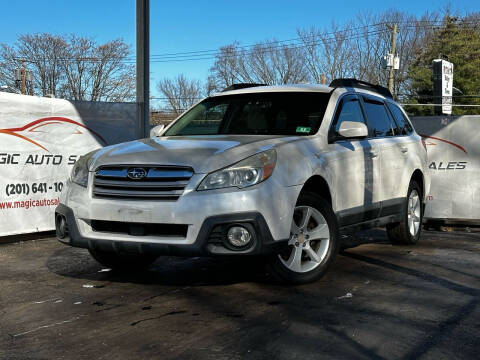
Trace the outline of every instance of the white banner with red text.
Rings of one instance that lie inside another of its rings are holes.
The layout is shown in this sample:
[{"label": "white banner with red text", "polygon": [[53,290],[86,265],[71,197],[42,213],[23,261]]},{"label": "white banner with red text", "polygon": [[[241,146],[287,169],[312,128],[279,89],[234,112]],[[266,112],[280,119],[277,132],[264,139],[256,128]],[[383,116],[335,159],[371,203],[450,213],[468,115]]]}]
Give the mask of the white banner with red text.
[{"label": "white banner with red text", "polygon": [[59,195],[63,188],[73,166],[80,156],[95,149],[108,145],[135,139],[138,133],[138,118],[137,103],[72,102],[63,100],[5,93],[0,93],[0,236],[54,230],[54,211],[59,199]]},{"label": "white banner with red text", "polygon": [[425,217],[431,219],[438,219],[456,221],[466,221],[480,223],[480,143],[477,138],[480,133],[480,116],[476,115],[452,116],[412,117],[412,122],[418,134],[422,136],[426,144],[431,178],[431,187],[426,204]]}]

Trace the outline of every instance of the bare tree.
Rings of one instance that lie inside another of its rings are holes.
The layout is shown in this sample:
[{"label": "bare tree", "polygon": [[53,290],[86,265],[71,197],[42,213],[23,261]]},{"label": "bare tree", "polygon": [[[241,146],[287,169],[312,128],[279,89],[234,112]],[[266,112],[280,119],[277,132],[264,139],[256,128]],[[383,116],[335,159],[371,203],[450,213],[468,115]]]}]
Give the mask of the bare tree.
[{"label": "bare tree", "polygon": [[17,69],[21,66],[21,62],[17,59],[17,55],[14,48],[6,44],[0,44],[0,86],[6,86],[14,89],[17,88],[16,79],[16,73]]},{"label": "bare tree", "polygon": [[[390,52],[391,32],[390,24],[398,23],[398,28],[396,42],[396,54],[400,60],[400,68],[394,72],[394,94],[405,92],[408,87],[408,70],[419,52],[424,48],[431,38],[435,24],[439,18],[439,13],[426,13],[419,18],[401,11],[389,11],[378,15],[364,14],[357,19],[358,23],[363,26],[362,36],[355,40],[355,56],[358,60],[358,64],[356,76],[370,82],[382,84],[386,85],[388,81],[388,71],[382,67],[382,59],[384,55]],[[367,24],[371,24],[376,22],[376,31],[368,30]]]},{"label": "bare tree", "polygon": [[309,77],[303,58],[303,53],[296,46],[285,44],[279,44],[279,41],[271,40],[256,44],[251,49],[242,48],[237,42],[220,48],[219,54],[216,57],[214,65],[210,68],[209,87],[218,90],[238,82],[262,83],[272,85],[277,84],[298,83],[307,81]]},{"label": "bare tree", "polygon": [[183,74],[181,74],[173,79],[166,78],[157,82],[157,88],[164,97],[170,109],[176,114],[180,114],[197,102],[204,96],[204,90],[200,81],[187,79]]},{"label": "bare tree", "polygon": [[119,39],[98,45],[91,39],[72,35],[68,37],[48,34],[21,35],[14,46],[0,44],[0,83],[15,87],[15,71],[21,66],[22,60],[25,60],[28,68],[32,73],[32,93],[46,96],[51,94],[55,96],[75,100],[104,101],[120,101],[133,100],[135,93],[135,73],[133,65],[126,64],[125,60],[130,53],[130,47]]},{"label": "bare tree", "polygon": [[88,92],[91,79],[92,63],[90,60],[92,49],[95,46],[93,40],[87,38],[83,38],[72,35],[69,39],[68,47],[65,51],[65,56],[69,56],[69,59],[65,58],[61,63],[62,69],[65,75],[65,81],[61,90],[63,96],[75,100],[86,100],[89,96]]},{"label": "bare tree", "polygon": [[389,28],[387,27],[388,21],[383,21],[382,15],[373,15],[369,13],[357,14],[357,20],[355,24],[357,36],[354,37],[351,42],[351,51],[352,55],[355,60],[352,69],[353,77],[373,83],[387,85],[387,72],[382,66],[383,57],[390,51],[390,39],[391,35]]},{"label": "bare tree", "polygon": [[93,64],[91,72],[92,76],[91,85],[91,101],[120,101],[126,98],[133,98],[135,89],[135,71],[133,66],[126,65],[123,61],[129,54],[130,50],[128,45],[121,40],[117,39],[95,47],[92,52]]},{"label": "bare tree", "polygon": [[221,47],[213,65],[210,70],[210,74],[208,84],[208,88],[209,92],[218,91],[237,82],[250,82],[246,80],[241,73],[245,73],[245,71],[240,70],[241,64],[241,57],[244,55],[240,52],[239,45],[236,41],[235,43]]},{"label": "bare tree", "polygon": [[396,21],[401,25],[397,37],[397,54],[400,59],[400,66],[399,70],[395,72],[394,90],[395,94],[405,94],[410,92],[411,85],[409,75],[409,70],[419,55],[433,39],[435,32],[435,24],[439,23],[443,16],[439,13],[425,13],[419,18],[412,16],[399,13],[391,13],[391,20]]},{"label": "bare tree", "polygon": [[310,77],[313,82],[321,83],[323,74],[328,81],[338,78],[353,76],[353,69],[356,60],[352,51],[352,41],[351,39],[355,32],[351,23],[344,25],[343,29],[333,22],[330,28],[321,30],[313,27],[301,30],[297,30],[303,49],[303,54]]},{"label": "bare tree", "polygon": [[254,46],[245,59],[243,69],[245,69],[245,76],[249,75],[251,80],[268,84],[283,84],[304,82],[308,80],[308,74],[306,70],[305,64],[302,58],[302,53],[297,47],[289,45],[280,45],[274,40],[258,44]]},{"label": "bare tree", "polygon": [[395,93],[403,92],[408,86],[408,70],[415,56],[430,39],[432,32],[432,26],[439,17],[438,13],[427,13],[419,18],[400,11],[390,11],[378,14],[364,13],[358,15],[355,21],[343,25],[341,30],[336,24],[332,24],[329,28],[320,30],[315,28],[301,29],[297,31],[304,50],[304,56],[309,75],[314,82],[321,82],[321,76],[325,75],[328,81],[342,77],[352,77],[374,83],[387,85],[388,73],[382,66],[383,56],[390,52],[391,29],[387,26],[397,22],[399,31],[397,35],[396,52],[400,59],[400,69],[395,72]]},{"label": "bare tree", "polygon": [[21,35],[19,38],[19,44],[17,52],[21,59],[26,59],[34,68],[33,73],[38,75],[33,77],[33,87],[41,89],[42,96],[53,94],[56,97],[58,88],[63,76],[60,63],[65,55],[64,50],[67,45],[63,37],[43,33],[45,34]]},{"label": "bare tree", "polygon": [[33,91],[45,96],[51,94],[56,95],[58,89],[62,80],[63,75],[60,67],[61,60],[64,55],[63,51],[66,47],[66,43],[62,37],[48,34],[35,34],[31,35],[20,35],[15,46],[1,45],[0,57],[2,58],[0,65],[1,70],[0,75],[0,81],[13,87],[16,86],[15,81],[15,71],[20,68],[22,61],[26,62],[33,75],[32,84]]}]

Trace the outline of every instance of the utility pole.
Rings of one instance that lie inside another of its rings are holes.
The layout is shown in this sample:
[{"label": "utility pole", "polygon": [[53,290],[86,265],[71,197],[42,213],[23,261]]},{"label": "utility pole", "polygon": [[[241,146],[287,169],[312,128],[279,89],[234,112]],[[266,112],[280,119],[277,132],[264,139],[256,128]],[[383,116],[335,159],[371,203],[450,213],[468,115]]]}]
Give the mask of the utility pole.
[{"label": "utility pole", "polygon": [[149,113],[149,44],[150,40],[149,36],[150,20],[150,0],[136,0],[136,84],[136,101],[139,107],[139,137],[141,138],[148,137],[150,132]]},{"label": "utility pole", "polygon": [[[391,38],[391,53],[393,57],[393,59],[395,58],[396,42],[397,27],[397,23],[393,23],[393,27],[387,25],[390,30],[392,31]],[[394,68],[393,63],[389,70],[388,87],[391,93],[393,94],[394,92]]]},{"label": "utility pole", "polygon": [[321,74],[321,84],[324,85],[326,84],[326,78],[324,74]]},{"label": "utility pole", "polygon": [[25,95],[26,93],[26,73],[25,60],[22,60],[22,65],[20,70],[21,90],[21,94]]},{"label": "utility pole", "polygon": [[25,65],[26,61],[27,60],[23,59],[22,58],[21,63],[22,64],[20,68],[16,70],[16,76],[15,74],[16,84],[17,88],[20,89],[20,93],[24,95],[26,95],[28,90],[27,87],[29,83],[31,87],[31,76],[32,78],[31,72],[27,70]]},{"label": "utility pole", "polygon": [[20,89],[20,93],[24,95],[27,93],[27,70],[25,67],[25,60],[22,60],[22,66],[15,72],[17,73],[16,78],[17,87],[21,88]]}]

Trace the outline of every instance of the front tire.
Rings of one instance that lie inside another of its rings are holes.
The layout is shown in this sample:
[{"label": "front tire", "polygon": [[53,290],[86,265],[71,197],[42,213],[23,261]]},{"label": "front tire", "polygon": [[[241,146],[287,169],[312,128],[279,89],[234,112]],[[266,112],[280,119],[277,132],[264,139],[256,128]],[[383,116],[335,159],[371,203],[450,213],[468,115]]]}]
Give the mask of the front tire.
[{"label": "front tire", "polygon": [[337,221],[330,204],[315,193],[306,192],[301,194],[296,204],[292,221],[290,237],[286,251],[271,258],[268,265],[269,272],[280,281],[292,284],[301,284],[316,281],[322,277],[338,252],[339,246],[339,235]]},{"label": "front tire", "polygon": [[401,222],[387,225],[387,234],[392,244],[401,244],[412,245],[418,242],[421,231],[421,226],[423,217],[422,194],[420,187],[416,182],[412,180],[408,190],[405,209],[404,218]]},{"label": "front tire", "polygon": [[90,255],[98,262],[104,266],[115,270],[126,271],[135,271],[144,270],[150,266],[158,257],[150,255],[128,254],[120,254],[113,252],[102,251],[100,250],[88,249]]}]

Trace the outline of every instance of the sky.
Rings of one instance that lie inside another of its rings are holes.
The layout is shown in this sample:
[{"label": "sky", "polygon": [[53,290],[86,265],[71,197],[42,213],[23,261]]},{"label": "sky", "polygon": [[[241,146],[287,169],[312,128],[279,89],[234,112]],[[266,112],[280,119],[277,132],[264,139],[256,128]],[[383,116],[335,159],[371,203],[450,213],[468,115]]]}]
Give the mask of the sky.
[{"label": "sky", "polygon": [[[150,51],[152,55],[190,51],[213,50],[237,40],[243,46],[269,39],[284,40],[296,38],[296,29],[314,26],[320,28],[328,27],[334,21],[340,24],[347,22],[360,13],[371,12],[375,13],[393,9],[397,9],[417,15],[422,14],[427,10],[435,11],[449,5],[452,10],[461,13],[480,11],[480,0],[470,0],[440,1],[436,2],[436,8],[432,8],[432,1],[416,0],[395,1],[391,0],[336,1],[320,0],[259,0],[221,1],[217,0],[179,1],[150,0],[151,18]],[[135,0],[84,0],[80,1],[64,0],[24,0],[18,1],[0,0],[0,42],[12,45],[20,34],[45,32],[57,34],[74,34],[91,37],[100,42],[121,38],[132,47],[132,57],[135,50]],[[213,63],[212,59],[178,62],[151,62],[151,95],[158,95],[156,84],[158,80],[167,77],[174,77],[181,73],[190,78],[205,80],[209,69]]]}]

